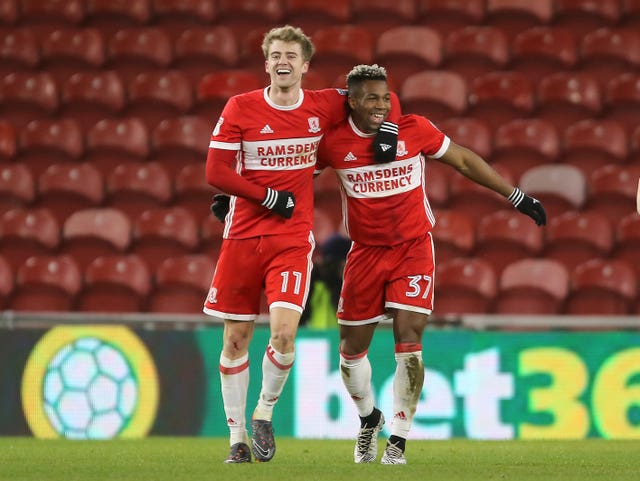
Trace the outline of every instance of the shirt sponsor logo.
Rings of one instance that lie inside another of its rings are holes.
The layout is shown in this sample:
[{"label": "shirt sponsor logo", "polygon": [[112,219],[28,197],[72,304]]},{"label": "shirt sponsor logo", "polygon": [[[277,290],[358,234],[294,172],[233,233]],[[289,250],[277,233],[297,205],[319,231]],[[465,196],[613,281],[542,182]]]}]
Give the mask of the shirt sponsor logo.
[{"label": "shirt sponsor logo", "polygon": [[337,172],[348,196],[358,198],[374,198],[385,197],[410,191],[421,185],[421,172],[419,158],[415,157],[410,159],[395,162],[391,165],[370,165],[348,169],[338,169]]},{"label": "shirt sponsor logo", "polygon": [[318,148],[321,136],[316,137],[289,139],[279,139],[260,141],[243,141],[244,161],[244,168],[251,170],[270,170],[274,169],[283,170],[292,170],[301,169],[314,166],[316,162]]}]

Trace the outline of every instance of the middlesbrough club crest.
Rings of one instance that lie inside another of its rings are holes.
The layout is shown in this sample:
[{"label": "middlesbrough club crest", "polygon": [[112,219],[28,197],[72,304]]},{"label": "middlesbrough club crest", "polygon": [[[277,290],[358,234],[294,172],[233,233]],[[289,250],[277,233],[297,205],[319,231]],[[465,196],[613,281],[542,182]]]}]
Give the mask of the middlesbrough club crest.
[{"label": "middlesbrough club crest", "polygon": [[316,133],[320,131],[319,118],[317,117],[310,117],[309,119],[308,117],[309,130],[307,130],[311,133]]},{"label": "middlesbrough club crest", "polygon": [[396,156],[399,157],[405,156],[408,152],[405,145],[405,141],[402,140],[398,140],[397,145],[397,151]]}]

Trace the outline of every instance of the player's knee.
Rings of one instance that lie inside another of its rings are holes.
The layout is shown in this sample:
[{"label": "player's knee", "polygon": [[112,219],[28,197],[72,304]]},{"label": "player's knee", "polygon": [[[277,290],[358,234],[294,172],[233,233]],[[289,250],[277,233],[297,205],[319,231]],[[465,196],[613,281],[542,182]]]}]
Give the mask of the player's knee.
[{"label": "player's knee", "polygon": [[271,335],[271,343],[274,348],[279,352],[284,353],[292,351],[294,347],[296,330],[292,329],[287,326],[280,327],[282,328],[272,330]]}]

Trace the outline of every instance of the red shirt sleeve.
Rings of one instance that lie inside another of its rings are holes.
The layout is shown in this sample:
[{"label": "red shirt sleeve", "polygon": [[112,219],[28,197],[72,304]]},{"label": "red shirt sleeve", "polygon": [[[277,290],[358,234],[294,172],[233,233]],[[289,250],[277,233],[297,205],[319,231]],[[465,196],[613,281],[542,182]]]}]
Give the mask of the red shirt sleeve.
[{"label": "red shirt sleeve", "polygon": [[241,176],[235,171],[234,167],[236,160],[237,151],[221,149],[209,148],[206,164],[206,179],[209,184],[228,194],[234,195],[253,200],[259,203],[266,197],[266,189],[247,180]]}]

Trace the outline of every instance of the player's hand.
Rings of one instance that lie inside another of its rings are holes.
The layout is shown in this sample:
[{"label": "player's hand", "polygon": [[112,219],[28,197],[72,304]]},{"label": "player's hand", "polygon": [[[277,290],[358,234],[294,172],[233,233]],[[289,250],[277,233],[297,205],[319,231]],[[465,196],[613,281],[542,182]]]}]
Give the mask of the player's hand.
[{"label": "player's hand", "polygon": [[376,164],[392,162],[396,159],[398,135],[398,126],[390,121],[384,121],[381,125],[373,141],[374,160]]},{"label": "player's hand", "polygon": [[217,194],[213,196],[213,200],[210,208],[212,212],[218,220],[223,223],[225,222],[225,218],[229,210],[230,196],[225,194]]},{"label": "player's hand", "polygon": [[520,212],[532,218],[538,226],[546,225],[546,213],[544,208],[538,200],[526,194],[516,187],[510,195],[508,199]]},{"label": "player's hand", "polygon": [[282,217],[287,219],[291,218],[295,205],[295,198],[292,192],[286,191],[278,191],[267,187],[267,192],[262,204],[265,207],[271,210]]}]

